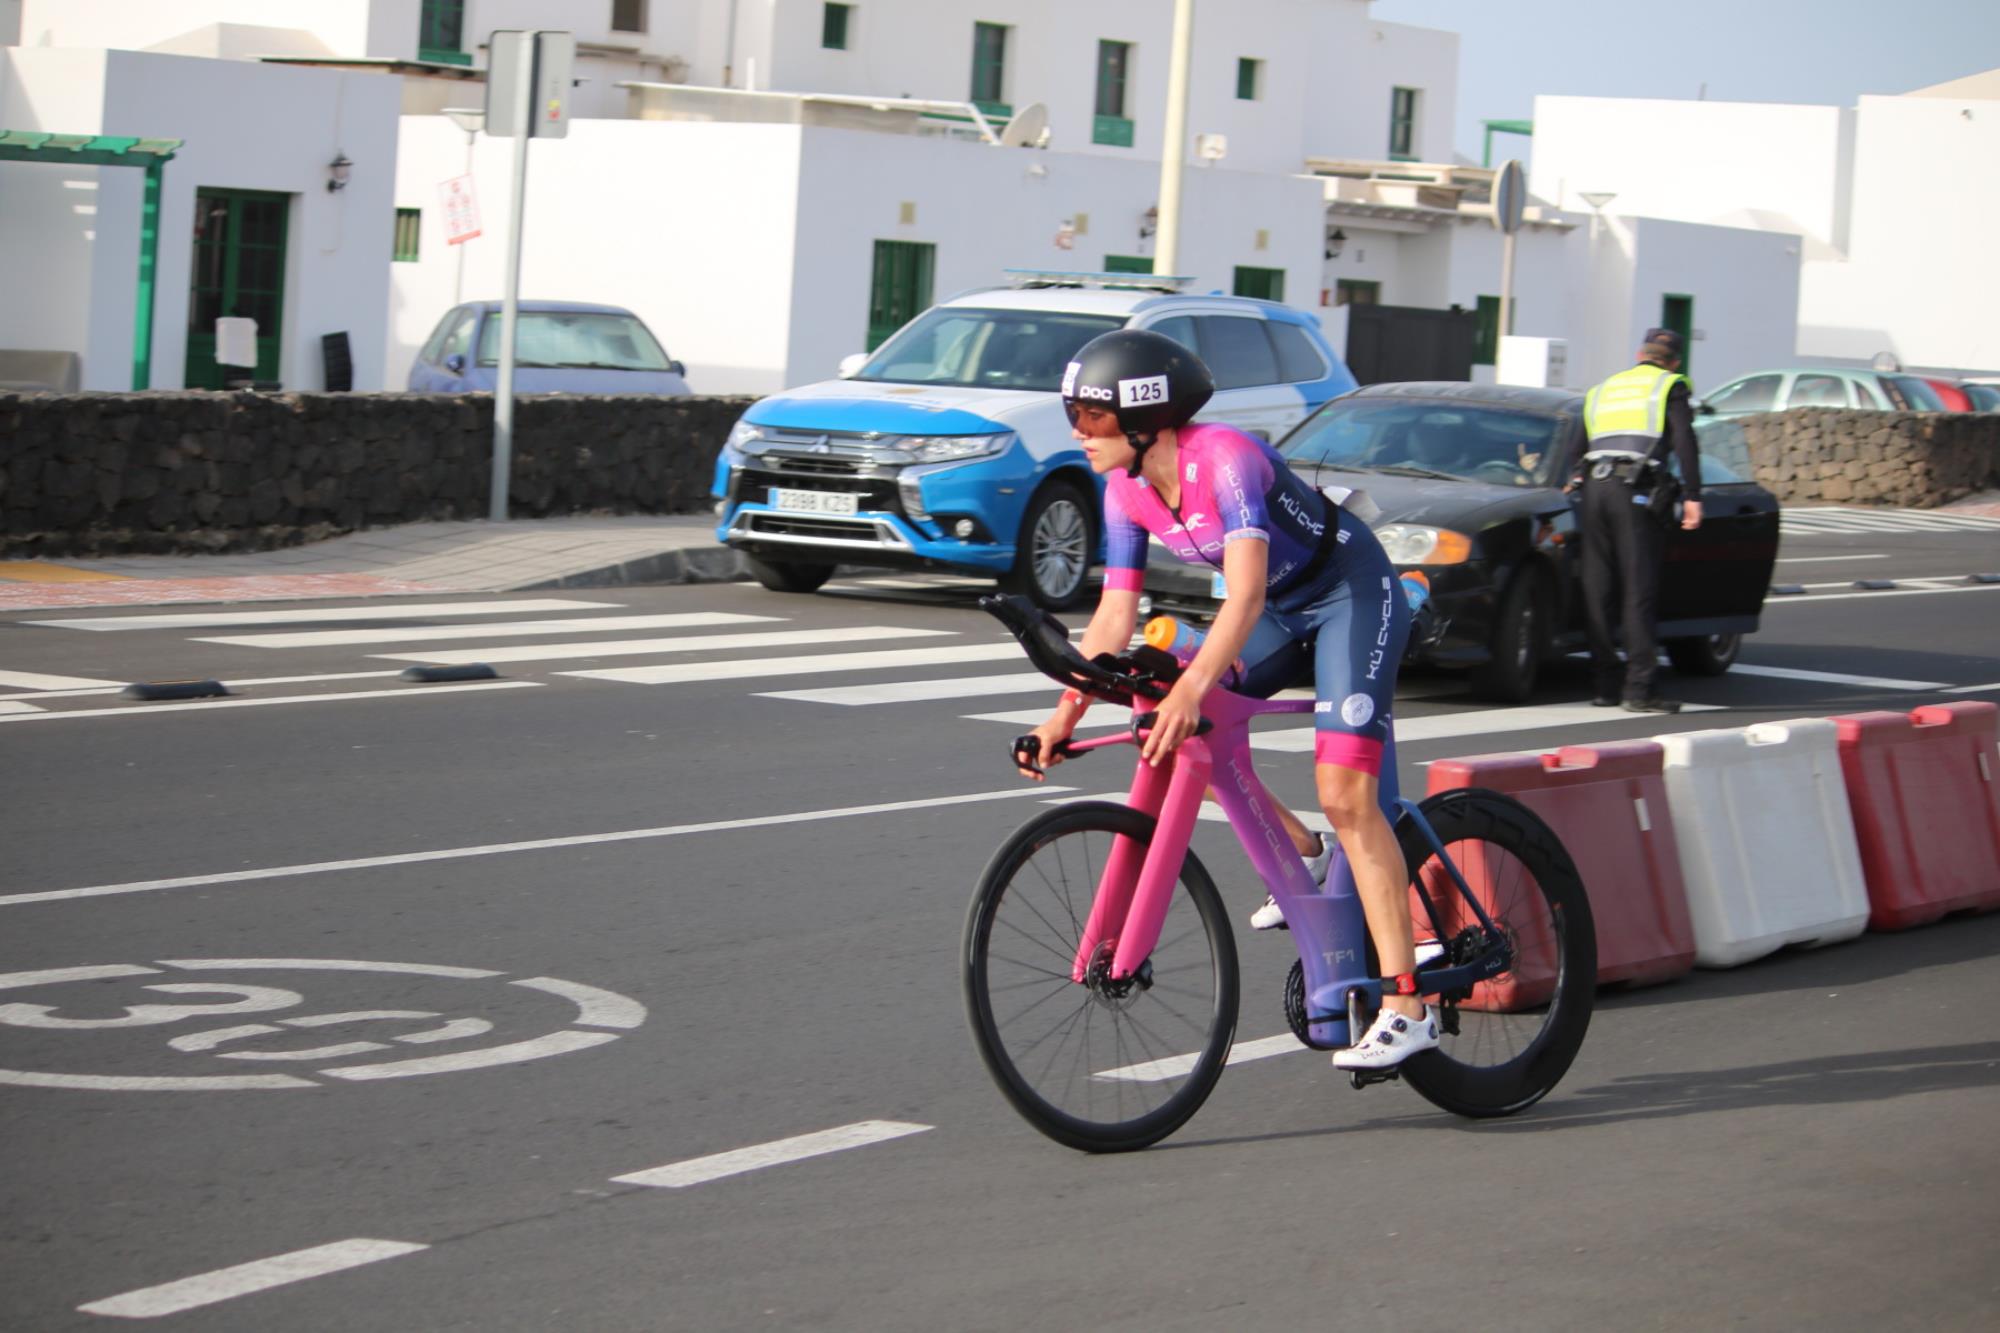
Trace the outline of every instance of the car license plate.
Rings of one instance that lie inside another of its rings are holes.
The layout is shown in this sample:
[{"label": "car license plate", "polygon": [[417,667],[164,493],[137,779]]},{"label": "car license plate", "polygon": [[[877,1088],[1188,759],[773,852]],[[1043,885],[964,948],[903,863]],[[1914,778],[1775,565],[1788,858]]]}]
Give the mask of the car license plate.
[{"label": "car license plate", "polygon": [[769,502],[775,509],[793,512],[845,515],[857,514],[860,496],[844,493],[772,488],[769,492]]},{"label": "car license plate", "polygon": [[1217,600],[1225,600],[1227,593],[1226,582],[1223,573],[1219,571],[1211,574],[1211,596]]}]

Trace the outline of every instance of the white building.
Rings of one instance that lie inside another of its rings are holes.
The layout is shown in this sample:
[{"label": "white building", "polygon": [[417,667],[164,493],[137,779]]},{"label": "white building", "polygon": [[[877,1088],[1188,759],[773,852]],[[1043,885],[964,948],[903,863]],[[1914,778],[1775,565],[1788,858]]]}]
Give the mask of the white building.
[{"label": "white building", "polygon": [[[1947,374],[2000,370],[2000,335],[1987,308],[2000,288],[2000,251],[1992,242],[1992,220],[2000,195],[1991,165],[2000,161],[2000,70],[1900,96],[1866,96],[1853,108],[1761,104],[1557,98],[1537,98],[1532,189],[1562,207],[1579,207],[1583,192],[1611,194],[1607,221],[1622,247],[1640,218],[1729,226],[1764,233],[1796,249],[1799,258],[1797,343],[1789,356],[1763,363],[1864,364],[1885,351],[1909,366]],[[1740,309],[1723,315],[1724,286],[1713,285],[1718,302],[1698,301],[1693,324],[1722,340]]]}]

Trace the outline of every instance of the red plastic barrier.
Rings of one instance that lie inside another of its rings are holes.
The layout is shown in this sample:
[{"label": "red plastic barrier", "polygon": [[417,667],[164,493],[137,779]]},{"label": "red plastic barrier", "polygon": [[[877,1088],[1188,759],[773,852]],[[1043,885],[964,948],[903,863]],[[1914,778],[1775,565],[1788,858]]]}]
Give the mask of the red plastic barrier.
[{"label": "red plastic barrier", "polygon": [[[1435,761],[1429,766],[1429,793],[1462,787],[1486,787],[1514,796],[1548,823],[1570,852],[1587,890],[1596,927],[1599,982],[1657,983],[1683,975],[1693,968],[1696,947],[1663,775],[1663,747],[1650,740],[1573,747],[1539,755],[1497,755]],[[1511,1010],[1545,1002],[1553,984],[1552,940],[1523,939],[1515,972],[1476,989],[1471,1007]],[[1448,849],[1486,905],[1524,873],[1512,858],[1488,848],[1473,860],[1505,859],[1509,866],[1466,866],[1466,854],[1481,844],[1459,844]],[[1413,918],[1427,934],[1428,921],[1413,892]],[[1433,900],[1442,906],[1457,899],[1430,883]],[[1457,914],[1472,919],[1461,905]]]},{"label": "red plastic barrier", "polygon": [[1983,700],[1920,707],[1909,714],[1873,712],[1837,717],[1841,762],[1871,906],[1870,929],[1893,930],[1931,922],[1953,911],[2000,909],[2000,706]]}]

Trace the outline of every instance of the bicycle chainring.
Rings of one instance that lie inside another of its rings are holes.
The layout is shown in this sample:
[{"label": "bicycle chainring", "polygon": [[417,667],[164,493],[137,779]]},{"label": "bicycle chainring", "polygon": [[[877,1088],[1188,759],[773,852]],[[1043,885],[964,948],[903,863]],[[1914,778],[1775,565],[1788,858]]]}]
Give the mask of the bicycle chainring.
[{"label": "bicycle chainring", "polygon": [[1340,1046],[1315,1040],[1310,1034],[1310,1026],[1307,1021],[1306,1001],[1302,963],[1295,959],[1286,980],[1283,999],[1284,1013],[1292,1032],[1301,1043],[1311,1049],[1332,1051],[1342,1048]]}]

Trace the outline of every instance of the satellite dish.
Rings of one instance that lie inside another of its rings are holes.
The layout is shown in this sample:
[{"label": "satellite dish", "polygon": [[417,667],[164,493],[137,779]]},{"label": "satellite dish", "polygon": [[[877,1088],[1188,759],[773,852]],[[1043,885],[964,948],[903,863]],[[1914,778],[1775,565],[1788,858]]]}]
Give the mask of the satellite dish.
[{"label": "satellite dish", "polygon": [[1012,119],[1000,136],[999,143],[1005,147],[1025,147],[1035,145],[1048,129],[1048,110],[1045,104],[1033,103],[1021,109]]}]

